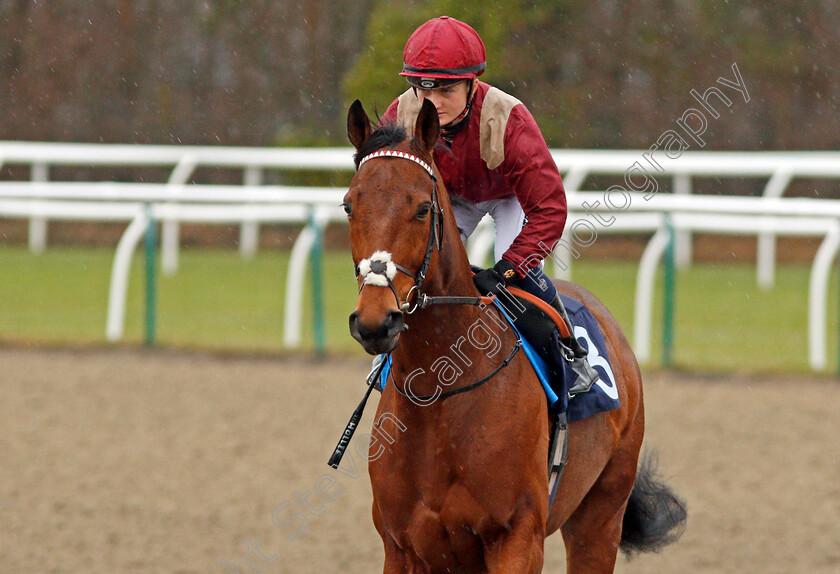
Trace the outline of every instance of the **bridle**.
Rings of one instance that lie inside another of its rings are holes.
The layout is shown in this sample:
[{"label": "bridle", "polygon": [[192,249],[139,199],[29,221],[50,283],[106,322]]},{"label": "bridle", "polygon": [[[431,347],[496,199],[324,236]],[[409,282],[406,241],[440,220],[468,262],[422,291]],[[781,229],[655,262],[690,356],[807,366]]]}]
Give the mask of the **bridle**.
[{"label": "bridle", "polygon": [[[432,199],[432,218],[426,250],[423,261],[417,273],[413,273],[405,267],[390,260],[390,253],[377,251],[369,259],[365,259],[355,268],[357,279],[364,274],[364,279],[359,288],[359,292],[368,284],[389,287],[397,300],[398,307],[407,314],[411,314],[430,305],[439,304],[462,304],[471,305],[492,304],[495,297],[429,296],[420,291],[424,282],[435,246],[440,251],[442,243],[443,225],[443,211],[440,205],[437,190],[437,179],[431,166],[420,158],[409,153],[393,150],[380,150],[363,157],[359,163],[359,168],[370,159],[385,157],[390,158],[400,158],[409,160],[421,166],[431,178],[433,182]],[[480,386],[491,379],[512,360],[521,347],[521,339],[517,335],[517,340],[509,356],[489,375],[468,386],[445,392],[435,398],[443,398],[471,390]],[[410,289],[406,297],[406,301],[402,303],[392,280],[398,270],[414,279],[414,284]],[[417,299],[413,306],[408,302],[413,292],[417,293]],[[407,394],[394,384],[399,393],[409,398]],[[420,400],[434,398],[430,397],[419,397]]]},{"label": "bridle", "polygon": [[[357,279],[364,274],[364,279],[359,288],[360,293],[366,284],[373,284],[390,287],[400,309],[409,315],[432,304],[460,304],[477,305],[492,303],[494,297],[427,296],[421,292],[435,247],[440,251],[442,244],[444,225],[444,218],[437,192],[437,179],[431,166],[421,159],[409,153],[392,150],[380,150],[365,156],[359,161],[358,168],[368,161],[375,158],[400,158],[409,160],[421,166],[431,178],[433,183],[432,198],[432,218],[426,250],[422,264],[416,273],[384,257],[375,258],[377,252],[368,259],[363,260],[355,269]],[[332,468],[338,468],[344,453],[361,419],[367,401],[386,364],[384,358],[367,379],[368,387],[364,396],[351,417],[328,463]],[[410,397],[394,383],[398,393],[412,400],[440,400],[475,389],[492,379],[511,362],[513,358],[522,347],[522,341],[517,332],[516,343],[505,360],[488,375],[470,385],[427,397]],[[414,284],[407,294],[405,303],[401,301],[392,280],[397,270],[413,278]],[[414,291],[417,299],[413,306],[408,302]],[[360,267],[366,263],[366,268],[362,274]]]},{"label": "bridle", "polygon": [[[410,315],[431,305],[446,304],[464,304],[469,305],[490,304],[494,297],[442,296],[429,296],[421,292],[435,247],[440,251],[443,242],[444,218],[437,191],[437,178],[431,166],[420,158],[412,154],[395,150],[380,150],[367,155],[359,161],[359,170],[366,161],[377,158],[399,158],[411,161],[422,167],[432,180],[433,186],[431,197],[432,203],[432,219],[424,258],[417,272],[413,273],[405,267],[390,260],[390,255],[385,252],[375,252],[369,259],[365,259],[354,268],[357,280],[361,275],[365,276],[359,288],[359,293],[368,284],[389,287],[395,297],[400,310]],[[409,290],[403,303],[392,280],[398,270],[414,280],[414,284]],[[412,305],[409,301],[413,293],[416,293],[416,302]]]},{"label": "bridle", "polygon": [[[359,292],[368,284],[388,286],[397,300],[398,308],[408,314],[412,314],[416,311],[434,303],[436,299],[467,299],[471,302],[478,298],[429,297],[421,293],[435,247],[439,252],[443,242],[444,217],[437,191],[437,178],[431,166],[420,158],[409,153],[393,150],[379,150],[363,157],[359,162],[359,168],[369,160],[377,158],[399,158],[411,161],[422,167],[432,180],[433,186],[431,197],[432,205],[432,219],[424,258],[416,273],[384,256],[384,252],[377,252],[354,268],[357,279],[362,275],[360,267],[367,261],[370,265],[365,267],[364,279],[359,288]],[[412,278],[414,283],[402,302],[392,280],[397,270]],[[413,306],[409,301],[413,293],[416,293],[416,301]],[[377,254],[382,254],[377,258]]]}]

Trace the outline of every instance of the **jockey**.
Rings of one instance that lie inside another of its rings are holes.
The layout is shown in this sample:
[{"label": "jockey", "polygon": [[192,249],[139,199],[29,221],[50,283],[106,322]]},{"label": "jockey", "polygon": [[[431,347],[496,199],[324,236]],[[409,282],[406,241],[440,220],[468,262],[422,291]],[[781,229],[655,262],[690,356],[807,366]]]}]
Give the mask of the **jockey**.
[{"label": "jockey", "polygon": [[[476,31],[467,24],[443,15],[420,26],[409,38],[404,49],[404,64],[402,73],[411,87],[391,104],[382,119],[412,129],[424,99],[430,100],[438,111],[442,138],[434,152],[434,159],[450,196],[457,224],[463,240],[470,236],[483,216],[489,212],[496,226],[494,267],[477,272],[473,280],[481,293],[499,292],[497,285],[512,285],[532,294],[552,305],[574,331],[556,288],[542,270],[542,261],[561,237],[567,214],[565,193],[559,172],[534,118],[519,100],[477,79],[487,67],[485,46]],[[587,391],[598,377],[586,360],[586,351],[574,336],[563,341],[570,365],[579,376],[571,394]]]}]

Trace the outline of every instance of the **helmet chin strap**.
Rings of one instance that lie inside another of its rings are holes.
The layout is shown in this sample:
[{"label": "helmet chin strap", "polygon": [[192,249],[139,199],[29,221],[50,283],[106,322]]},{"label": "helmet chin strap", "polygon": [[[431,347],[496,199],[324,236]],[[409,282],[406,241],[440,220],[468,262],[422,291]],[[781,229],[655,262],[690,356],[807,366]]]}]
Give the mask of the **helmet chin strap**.
[{"label": "helmet chin strap", "polygon": [[[451,144],[455,136],[463,130],[468,123],[472,108],[473,100],[475,93],[474,87],[476,83],[474,79],[469,79],[469,83],[466,106],[458,116],[445,125],[441,126],[441,135],[448,144]],[[419,97],[417,91],[417,85],[411,84],[412,89],[415,97]]]},{"label": "helmet chin strap", "polygon": [[467,103],[463,111],[453,120],[444,126],[441,126],[441,135],[447,143],[451,144],[454,138],[469,122],[469,118],[472,108],[474,91],[473,90],[474,81],[471,80],[470,83],[468,92]]}]

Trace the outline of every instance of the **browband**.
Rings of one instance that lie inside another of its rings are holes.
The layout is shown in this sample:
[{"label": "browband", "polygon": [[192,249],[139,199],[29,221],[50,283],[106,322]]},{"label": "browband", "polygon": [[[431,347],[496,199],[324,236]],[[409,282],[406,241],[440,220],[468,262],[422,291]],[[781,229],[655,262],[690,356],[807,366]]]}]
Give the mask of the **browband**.
[{"label": "browband", "polygon": [[434,173],[430,165],[418,157],[406,152],[391,150],[379,150],[368,155],[361,159],[359,163],[359,168],[368,160],[380,157],[396,157],[406,159],[414,162],[423,167],[432,178],[436,180]]}]

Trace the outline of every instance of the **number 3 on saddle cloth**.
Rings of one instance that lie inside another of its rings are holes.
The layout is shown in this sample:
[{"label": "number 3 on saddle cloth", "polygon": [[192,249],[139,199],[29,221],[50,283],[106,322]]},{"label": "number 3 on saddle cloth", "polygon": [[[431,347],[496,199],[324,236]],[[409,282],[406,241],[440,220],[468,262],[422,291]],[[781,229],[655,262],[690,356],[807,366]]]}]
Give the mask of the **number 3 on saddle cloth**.
[{"label": "number 3 on saddle cloth", "polygon": [[[523,349],[533,365],[547,397],[549,409],[556,415],[565,413],[568,423],[620,407],[619,396],[601,332],[594,317],[582,303],[565,295],[560,295],[574,328],[574,335],[588,351],[588,361],[600,377],[589,391],[569,398],[568,391],[575,383],[577,376],[564,358],[557,323],[564,321],[555,312],[550,315],[530,300],[535,297],[513,287],[503,292],[493,301],[508,321],[521,336]],[[390,355],[383,358],[386,362],[377,382],[377,390],[383,390],[390,376]]]},{"label": "number 3 on saddle cloth", "polygon": [[587,359],[600,378],[588,392],[569,397],[568,390],[574,386],[578,376],[565,359],[559,325],[566,329],[562,318],[552,310],[550,315],[544,310],[545,306],[532,295],[519,289],[510,288],[495,298],[494,303],[522,337],[523,347],[535,370],[546,394],[550,411],[557,414],[565,413],[569,423],[580,420],[595,414],[619,408],[620,403],[614,375],[607,356],[604,341],[596,320],[589,310],[580,302],[568,296],[559,294],[573,327],[575,337],[588,352]]}]

